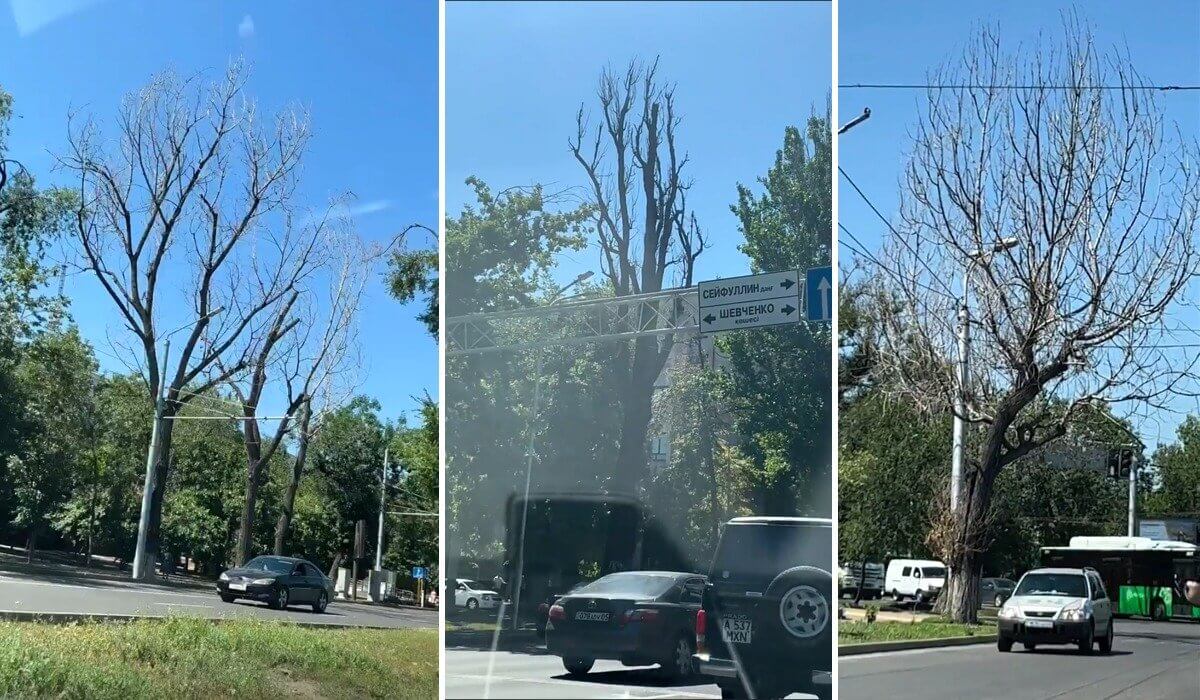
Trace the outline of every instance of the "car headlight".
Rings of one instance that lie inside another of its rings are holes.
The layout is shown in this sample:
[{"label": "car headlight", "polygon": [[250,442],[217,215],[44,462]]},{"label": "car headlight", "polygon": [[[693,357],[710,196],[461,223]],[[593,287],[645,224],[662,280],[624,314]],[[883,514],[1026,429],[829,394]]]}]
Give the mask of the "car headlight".
[{"label": "car headlight", "polygon": [[1059,615],[1060,619],[1071,621],[1082,621],[1090,618],[1092,613],[1090,601],[1081,600],[1070,603],[1061,610]]},{"label": "car headlight", "polygon": [[1006,605],[1001,608],[997,616],[1002,619],[1016,619],[1020,617],[1020,610],[1014,605]]},{"label": "car headlight", "polygon": [[255,579],[249,582],[253,585],[270,585],[274,583],[276,579],[270,578],[258,578],[260,579]]},{"label": "car headlight", "polygon": [[222,572],[219,577],[220,580],[224,581],[228,581],[230,578],[227,572]]}]

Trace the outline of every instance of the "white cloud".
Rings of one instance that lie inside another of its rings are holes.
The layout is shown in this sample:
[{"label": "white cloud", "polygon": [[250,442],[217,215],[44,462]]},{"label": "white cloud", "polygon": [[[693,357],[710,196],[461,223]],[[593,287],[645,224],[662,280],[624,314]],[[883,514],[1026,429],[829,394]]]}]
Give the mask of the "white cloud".
[{"label": "white cloud", "polygon": [[238,34],[240,38],[245,39],[252,38],[255,34],[255,24],[253,18],[247,14],[242,19],[238,26]]},{"label": "white cloud", "polygon": [[23,37],[31,34],[54,22],[70,16],[98,2],[100,0],[59,0],[55,2],[48,2],[44,0],[10,0],[10,7],[19,35]]},{"label": "white cloud", "polygon": [[384,211],[392,208],[393,204],[391,200],[381,199],[348,206],[340,204],[332,207],[327,211],[323,209],[310,214],[302,220],[301,225],[306,226],[320,222],[327,214],[330,219],[343,218],[352,219]]}]

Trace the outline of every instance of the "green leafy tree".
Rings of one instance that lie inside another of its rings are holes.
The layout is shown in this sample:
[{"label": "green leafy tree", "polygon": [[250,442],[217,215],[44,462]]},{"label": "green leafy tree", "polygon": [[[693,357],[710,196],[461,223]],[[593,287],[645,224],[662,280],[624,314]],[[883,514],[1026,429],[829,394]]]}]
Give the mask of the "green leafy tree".
[{"label": "green leafy tree", "polygon": [[[751,474],[744,476],[754,492],[750,497],[762,514],[807,514],[828,516],[832,457],[832,408],[829,404],[829,388],[832,377],[830,330],[813,323],[727,334],[720,346],[729,359],[733,413]],[[804,131],[791,126],[784,131],[784,141],[772,167],[760,181],[763,191],[756,195],[749,187],[739,186],[737,204],[732,207],[745,240],[740,248],[750,259],[753,272],[772,272],[830,265],[831,255],[831,131],[828,117],[811,117]]]}]

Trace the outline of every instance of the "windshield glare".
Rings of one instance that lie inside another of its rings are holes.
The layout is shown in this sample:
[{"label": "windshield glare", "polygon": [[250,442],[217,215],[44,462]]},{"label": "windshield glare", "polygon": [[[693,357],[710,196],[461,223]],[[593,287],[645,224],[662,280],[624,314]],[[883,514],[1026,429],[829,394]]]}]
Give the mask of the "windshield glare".
[{"label": "windshield glare", "polygon": [[636,573],[618,573],[606,576],[576,589],[574,594],[619,594],[632,596],[653,598],[663,595],[675,584],[676,578],[671,576]]},{"label": "windshield glare", "polygon": [[281,574],[289,573],[292,569],[292,563],[269,557],[256,557],[247,562],[243,568]]},{"label": "windshield glare", "polygon": [[1076,598],[1087,597],[1086,583],[1083,575],[1071,574],[1032,574],[1023,577],[1015,592],[1015,596],[1028,596],[1032,595],[1070,597]]}]

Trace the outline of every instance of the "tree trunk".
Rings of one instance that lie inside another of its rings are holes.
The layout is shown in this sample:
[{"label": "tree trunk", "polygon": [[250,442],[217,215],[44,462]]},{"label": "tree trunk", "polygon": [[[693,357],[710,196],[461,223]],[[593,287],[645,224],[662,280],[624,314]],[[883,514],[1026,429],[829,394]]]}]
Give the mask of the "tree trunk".
[{"label": "tree trunk", "polygon": [[284,553],[284,546],[294,512],[294,503],[305,465],[309,436],[310,406],[306,401],[304,407],[299,429],[299,442],[290,480],[285,494],[281,513],[277,523],[273,553],[281,557]]},{"label": "tree trunk", "polygon": [[[653,377],[649,383],[634,380],[625,393],[620,443],[617,461],[608,489],[608,493],[632,498],[640,506],[639,486],[647,468],[646,440],[651,416]],[[645,518],[644,514],[634,523],[625,518],[606,518],[607,530],[603,569],[603,574],[638,567],[638,562],[633,561]],[[635,375],[639,363],[635,360]]]},{"label": "tree trunk", "polygon": [[249,560],[252,547],[253,533],[258,490],[261,481],[262,463],[252,459],[248,468],[245,490],[245,495],[236,551],[236,559],[239,566],[244,564]]},{"label": "tree trunk", "polygon": [[861,601],[865,583],[866,558],[864,557],[859,566],[859,577],[856,594],[855,593],[854,604],[858,605]]},{"label": "tree trunk", "polygon": [[32,524],[30,528],[27,541],[27,563],[32,563],[35,555],[40,527],[38,524]]}]

